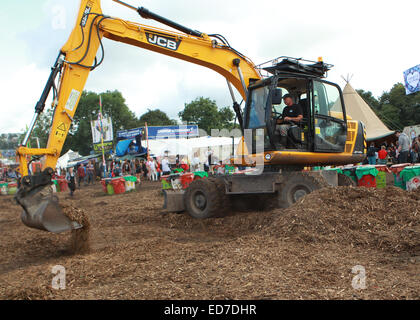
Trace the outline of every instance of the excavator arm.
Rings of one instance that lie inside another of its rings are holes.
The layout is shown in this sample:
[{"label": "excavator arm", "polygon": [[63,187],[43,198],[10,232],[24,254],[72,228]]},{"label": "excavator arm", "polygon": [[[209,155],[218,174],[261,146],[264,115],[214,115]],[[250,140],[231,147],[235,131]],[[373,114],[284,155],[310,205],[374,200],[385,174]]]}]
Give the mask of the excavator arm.
[{"label": "excavator arm", "polygon": [[[27,226],[53,232],[59,232],[82,227],[63,215],[56,199],[50,189],[52,174],[68,133],[89,73],[101,64],[104,58],[103,37],[159,53],[212,69],[226,78],[234,103],[234,109],[241,123],[240,109],[234,98],[231,83],[245,99],[250,79],[261,80],[261,75],[251,60],[232,48],[221,35],[208,35],[185,27],[151,12],[144,8],[135,8],[121,1],[115,1],[137,11],[142,17],[156,20],[176,29],[180,32],[166,30],[123,20],[102,14],[100,0],[82,0],[74,29],[67,41],[60,51],[40,99],[36,105],[33,119],[22,144],[16,151],[20,161],[21,184],[16,197],[17,202],[23,207],[22,220]],[[31,149],[26,146],[39,115],[43,112],[47,98],[52,90],[54,95],[52,106],[55,110],[46,149]],[[43,172],[36,175],[28,175],[28,160],[33,156],[43,156]],[[98,49],[101,48],[101,56],[97,58]]]}]

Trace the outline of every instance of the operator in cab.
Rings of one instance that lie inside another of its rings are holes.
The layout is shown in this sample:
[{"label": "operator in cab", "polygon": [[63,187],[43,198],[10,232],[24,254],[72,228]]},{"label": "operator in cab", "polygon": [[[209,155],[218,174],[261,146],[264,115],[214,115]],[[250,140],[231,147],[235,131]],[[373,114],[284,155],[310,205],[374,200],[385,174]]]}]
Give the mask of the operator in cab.
[{"label": "operator in cab", "polygon": [[283,100],[286,106],[283,110],[282,114],[282,118],[277,119],[276,134],[280,135],[280,143],[286,147],[287,143],[287,139],[288,131],[292,124],[297,124],[302,121],[303,117],[302,107],[298,104],[294,104],[292,96],[289,94],[283,95]]}]

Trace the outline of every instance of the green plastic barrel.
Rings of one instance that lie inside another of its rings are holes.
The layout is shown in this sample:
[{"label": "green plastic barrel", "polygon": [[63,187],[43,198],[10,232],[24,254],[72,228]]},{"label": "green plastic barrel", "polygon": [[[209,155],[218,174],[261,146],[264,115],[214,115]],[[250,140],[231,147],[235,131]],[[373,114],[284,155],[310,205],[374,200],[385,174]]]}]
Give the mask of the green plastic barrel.
[{"label": "green plastic barrel", "polygon": [[14,195],[17,191],[17,183],[9,183],[8,186],[8,194],[10,195]]},{"label": "green plastic barrel", "polygon": [[201,178],[208,177],[208,173],[204,171],[196,171],[195,173],[194,171],[194,176],[199,176]]},{"label": "green plastic barrel", "polygon": [[356,173],[356,168],[347,168],[349,169],[343,168],[345,169],[342,169],[343,174],[347,175],[349,177],[357,184],[358,180],[357,182],[357,177],[355,171]]},{"label": "green plastic barrel", "polygon": [[163,191],[164,190],[172,189],[172,185],[167,181],[165,179],[161,179],[162,187]]},{"label": "green plastic barrel", "polygon": [[59,184],[57,180],[52,180],[53,184],[54,183],[56,190],[56,192],[60,192],[61,190]]},{"label": "green plastic barrel", "polygon": [[111,183],[108,183],[107,186],[107,192],[109,195],[113,195],[114,193],[114,189]]},{"label": "green plastic barrel", "polygon": [[394,186],[398,187],[404,190],[406,189],[405,184],[402,178],[398,175],[394,173],[393,172],[394,178]]},{"label": "green plastic barrel", "polygon": [[0,186],[0,194],[5,195],[9,194],[8,193],[8,184],[6,183],[1,183]]},{"label": "green plastic barrel", "polygon": [[420,166],[412,166],[408,167],[407,165],[400,173],[400,178],[404,187],[404,189],[407,189],[407,182],[416,177],[420,177]]},{"label": "green plastic barrel", "polygon": [[376,187],[380,189],[386,187],[386,172],[382,171],[379,171],[377,176],[376,177]]}]

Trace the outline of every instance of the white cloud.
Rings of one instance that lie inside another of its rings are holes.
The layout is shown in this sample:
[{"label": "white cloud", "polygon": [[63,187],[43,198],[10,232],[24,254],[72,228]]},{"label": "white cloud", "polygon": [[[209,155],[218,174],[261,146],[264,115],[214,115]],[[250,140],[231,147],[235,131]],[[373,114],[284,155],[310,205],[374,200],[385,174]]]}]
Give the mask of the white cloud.
[{"label": "white cloud", "polygon": [[21,132],[29,123],[33,117],[35,105],[39,98],[43,89],[44,85],[39,79],[46,79],[48,76],[48,70],[40,69],[34,64],[30,64],[18,68],[6,79],[3,77],[0,78],[0,86],[2,90],[2,95],[4,98],[1,107],[2,114],[0,122],[0,133],[6,133],[10,132],[13,133]]}]

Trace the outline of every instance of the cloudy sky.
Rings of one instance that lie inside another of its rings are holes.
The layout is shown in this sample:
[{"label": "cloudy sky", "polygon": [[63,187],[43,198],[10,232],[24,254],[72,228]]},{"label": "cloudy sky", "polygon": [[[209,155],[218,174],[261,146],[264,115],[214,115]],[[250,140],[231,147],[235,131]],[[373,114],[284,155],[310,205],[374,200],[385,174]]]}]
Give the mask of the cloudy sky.
[{"label": "cloudy sky", "polygon": [[[342,76],[353,75],[351,83],[354,88],[367,90],[378,96],[387,91],[397,82],[403,82],[403,71],[420,63],[420,44],[418,40],[418,16],[420,1],[416,0],[391,1],[387,0],[358,0],[348,1],[312,0],[290,1],[266,0],[255,1],[247,0],[214,0],[210,1],[194,0],[124,0],[135,6],[143,6],[152,11],[186,26],[208,34],[217,33],[224,35],[233,47],[258,64],[282,55],[305,58],[315,60],[320,56],[335,66],[329,73],[329,80],[344,86]],[[67,39],[73,27],[80,2],[76,0],[22,0],[3,3],[0,15],[0,31],[2,42],[0,53],[2,72],[0,76],[1,102],[0,133],[21,132],[29,123],[58,51]],[[213,71],[179,60],[105,39],[104,43],[106,52],[104,64],[90,74],[85,89],[97,92],[116,89],[122,92],[129,107],[139,116],[149,109],[161,109],[174,119],[185,104],[200,96],[209,97],[215,100],[220,107],[231,105],[231,100],[224,78]],[[102,0],[102,9],[105,14],[144,24],[167,28],[151,20],[144,20],[134,12],[110,0]]]}]

